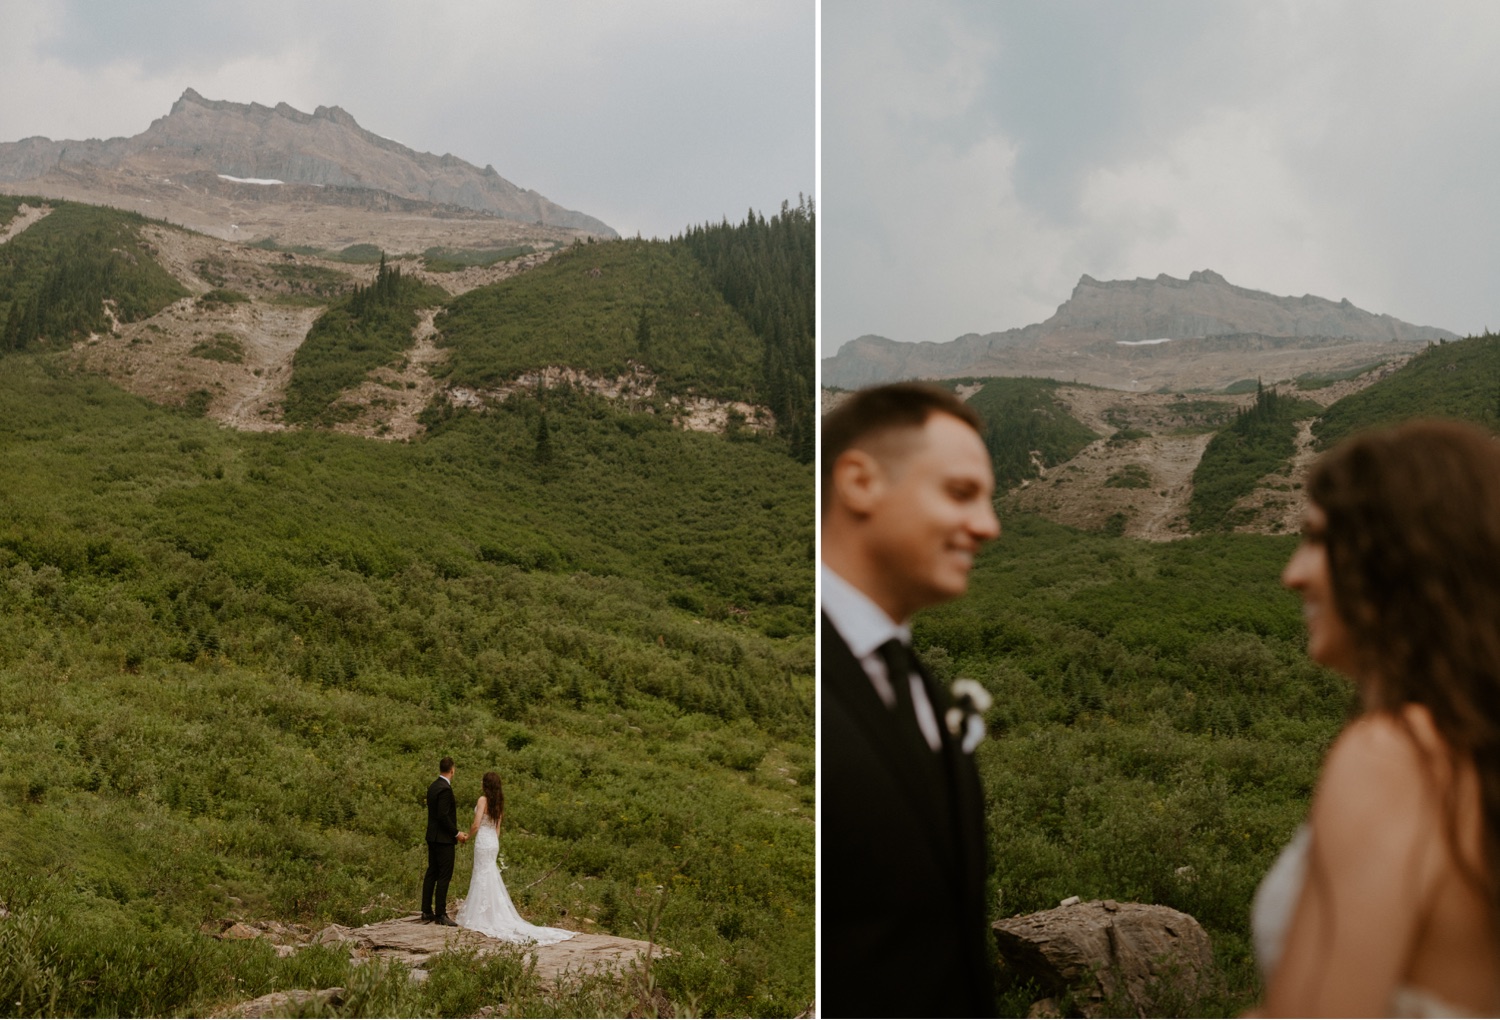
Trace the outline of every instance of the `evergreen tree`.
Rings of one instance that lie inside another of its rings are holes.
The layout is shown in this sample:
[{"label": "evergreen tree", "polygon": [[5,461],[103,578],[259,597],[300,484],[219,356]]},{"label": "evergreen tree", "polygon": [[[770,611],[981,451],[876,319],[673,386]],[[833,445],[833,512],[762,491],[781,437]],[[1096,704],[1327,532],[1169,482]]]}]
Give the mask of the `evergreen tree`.
[{"label": "evergreen tree", "polygon": [[643,305],[640,311],[636,332],[636,343],[638,352],[644,358],[649,356],[651,345],[651,329],[649,317],[646,307]]},{"label": "evergreen tree", "polygon": [[536,437],[535,456],[535,462],[540,465],[549,465],[552,461],[552,450],[550,438],[550,430],[544,410],[539,416],[538,427]]},{"label": "evergreen tree", "polygon": [[815,429],[814,395],[815,243],[815,215],[811,204],[801,195],[795,207],[784,201],[780,213],[769,220],[750,210],[743,224],[722,223],[691,228],[679,239],[707,269],[718,290],[764,342],[760,394],[777,419],[777,431],[800,461],[812,460],[812,434]]}]

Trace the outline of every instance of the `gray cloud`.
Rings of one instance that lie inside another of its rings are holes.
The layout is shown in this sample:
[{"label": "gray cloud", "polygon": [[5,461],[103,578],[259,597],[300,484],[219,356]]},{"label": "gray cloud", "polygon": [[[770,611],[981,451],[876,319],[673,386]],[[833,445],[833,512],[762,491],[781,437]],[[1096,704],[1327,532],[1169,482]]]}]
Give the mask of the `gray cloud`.
[{"label": "gray cloud", "polygon": [[1500,36],[1500,9],[1481,3],[1191,3],[977,2],[879,3],[826,0],[823,6],[823,344],[825,352],[866,331],[906,340],[947,340],[965,332],[1003,329],[1046,318],[1082,274],[1114,279],[1215,268],[1235,283],[1281,293],[1316,293],[1421,323],[1469,332],[1500,324],[1493,281],[1500,258],[1500,194],[1487,170],[1500,155],[1500,69],[1488,55]]},{"label": "gray cloud", "polygon": [[623,4],[457,0],[416,5],[401,0],[120,4],[74,0],[66,4],[5,4],[6,38],[0,40],[0,92],[26,101],[0,104],[0,141],[41,133],[53,138],[128,135],[141,131],[189,86],[211,98],[297,106],[341,105],[367,128],[420,150],[451,153],[481,165],[489,163],[514,183],[605,220],[623,233],[665,236],[697,222],[741,217],[750,206],[768,213],[814,187],[814,6],[811,0],[784,0],[726,5],[660,0]]}]

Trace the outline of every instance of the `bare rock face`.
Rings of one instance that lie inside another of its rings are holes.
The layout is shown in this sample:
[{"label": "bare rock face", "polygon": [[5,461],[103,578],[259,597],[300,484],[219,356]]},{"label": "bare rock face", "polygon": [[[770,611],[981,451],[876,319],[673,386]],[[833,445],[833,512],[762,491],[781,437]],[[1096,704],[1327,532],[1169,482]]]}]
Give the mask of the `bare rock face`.
[{"label": "bare rock face", "polygon": [[418,202],[443,209],[470,210],[528,224],[537,223],[614,238],[616,232],[594,217],[562,207],[501,177],[492,166],[477,167],[455,156],[420,152],[365,130],[342,108],[318,106],[310,115],[283,103],[273,107],[207,99],[188,88],[166,115],[132,138],[55,141],[39,136],[0,145],[0,183],[36,182],[40,194],[49,182],[105,181],[115,187],[169,186],[221,191],[232,198],[261,198],[286,202],[348,204],[364,196],[406,212]]},{"label": "bare rock face", "polygon": [[1430,341],[1457,339],[1456,334],[1440,328],[1416,325],[1358,308],[1346,299],[1335,301],[1312,295],[1280,296],[1235,285],[1211,270],[1200,270],[1183,280],[1162,274],[1153,279],[1100,281],[1084,274],[1066,302],[1046,321],[1002,332],[966,334],[946,343],[905,343],[870,334],[849,341],[823,363],[823,384],[851,388],[904,379],[974,376],[1039,376],[1122,389],[1221,387],[1242,378],[1288,378],[1333,364],[1348,368],[1419,350]]},{"label": "bare rock face", "polygon": [[1143,1016],[1164,1015],[1159,1003],[1195,999],[1200,977],[1212,963],[1211,945],[1205,931],[1192,916],[1164,906],[1095,900],[994,922],[993,927],[1002,963],[1057,995],[1071,990],[1076,1005],[1085,1016],[1095,1015],[1107,1002],[1124,998]]}]

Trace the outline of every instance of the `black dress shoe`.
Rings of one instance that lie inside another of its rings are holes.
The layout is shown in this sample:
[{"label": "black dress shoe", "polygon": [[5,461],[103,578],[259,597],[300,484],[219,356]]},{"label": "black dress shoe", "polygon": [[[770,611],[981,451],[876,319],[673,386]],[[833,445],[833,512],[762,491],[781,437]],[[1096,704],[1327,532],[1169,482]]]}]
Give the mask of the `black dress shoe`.
[{"label": "black dress shoe", "polygon": [[430,912],[423,911],[421,914],[419,923],[431,923],[435,920],[436,915]]},{"label": "black dress shoe", "polygon": [[457,923],[445,914],[436,917],[433,923],[442,926],[458,927]]}]

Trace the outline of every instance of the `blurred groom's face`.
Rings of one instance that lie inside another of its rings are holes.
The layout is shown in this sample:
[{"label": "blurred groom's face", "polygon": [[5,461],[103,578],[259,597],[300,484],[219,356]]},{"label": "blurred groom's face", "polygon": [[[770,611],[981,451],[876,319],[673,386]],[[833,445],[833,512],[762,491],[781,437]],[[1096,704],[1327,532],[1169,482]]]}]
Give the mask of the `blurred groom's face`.
[{"label": "blurred groom's face", "polygon": [[966,423],[949,414],[933,413],[908,446],[884,462],[885,484],[869,513],[869,551],[891,583],[905,618],[919,609],[963,595],[978,550],[1001,531],[993,507],[994,481],[988,453],[980,436]]}]

